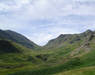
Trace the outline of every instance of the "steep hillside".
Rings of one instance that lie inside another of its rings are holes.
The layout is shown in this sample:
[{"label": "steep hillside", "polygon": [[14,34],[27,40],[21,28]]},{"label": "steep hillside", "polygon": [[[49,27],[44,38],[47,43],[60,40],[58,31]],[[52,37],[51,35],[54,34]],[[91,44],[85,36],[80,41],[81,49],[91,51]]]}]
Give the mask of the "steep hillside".
[{"label": "steep hillside", "polygon": [[30,48],[34,49],[38,47],[40,47],[28,39],[24,36],[20,34],[13,31],[8,30],[4,31],[5,30],[0,30],[0,38],[3,39],[11,40],[12,41],[20,44],[28,48]]},{"label": "steep hillside", "polygon": [[11,42],[4,40],[0,40],[0,53],[19,53],[20,52],[14,45],[13,46]]},{"label": "steep hillside", "polygon": [[64,34],[66,35],[62,34],[58,37],[54,39],[49,41],[44,47],[48,49],[51,49],[63,47],[75,45],[75,46],[78,45],[78,47],[85,43],[87,40],[87,39],[91,40],[89,39],[90,37],[91,36],[95,33],[90,30],[88,30],[83,33],[79,34]]}]

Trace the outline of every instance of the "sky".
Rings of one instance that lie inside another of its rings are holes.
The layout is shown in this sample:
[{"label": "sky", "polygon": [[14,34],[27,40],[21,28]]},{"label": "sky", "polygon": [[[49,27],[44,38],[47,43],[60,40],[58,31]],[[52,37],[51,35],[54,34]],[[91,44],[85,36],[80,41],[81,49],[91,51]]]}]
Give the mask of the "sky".
[{"label": "sky", "polygon": [[50,40],[54,38],[55,38],[61,34],[69,34],[80,33],[88,29],[95,30],[95,0],[0,0],[0,29],[8,30],[12,30],[20,33],[24,35],[34,42],[39,45],[44,45]]}]

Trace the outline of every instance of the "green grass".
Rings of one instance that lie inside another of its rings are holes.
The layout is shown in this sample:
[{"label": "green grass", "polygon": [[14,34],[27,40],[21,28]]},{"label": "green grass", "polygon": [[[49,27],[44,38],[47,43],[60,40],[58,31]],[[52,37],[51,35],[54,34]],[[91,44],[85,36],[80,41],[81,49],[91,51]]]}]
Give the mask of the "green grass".
[{"label": "green grass", "polygon": [[56,75],[95,75],[95,66],[93,67],[88,67],[77,69],[68,71],[55,74]]},{"label": "green grass", "polygon": [[[50,75],[60,72],[68,70],[73,69],[77,67],[81,64],[79,59],[77,58],[75,58],[67,62],[62,65],[58,65],[53,67],[46,67],[32,70],[28,69],[27,71],[26,69],[21,71],[15,72],[17,73],[9,74],[10,75]],[[42,66],[41,65],[41,67],[42,67]]]}]

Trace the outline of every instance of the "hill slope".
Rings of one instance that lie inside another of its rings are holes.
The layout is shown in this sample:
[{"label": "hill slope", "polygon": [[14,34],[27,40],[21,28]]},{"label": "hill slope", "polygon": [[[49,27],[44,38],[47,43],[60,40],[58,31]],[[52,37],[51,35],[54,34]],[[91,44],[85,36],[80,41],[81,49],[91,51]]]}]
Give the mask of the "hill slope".
[{"label": "hill slope", "polygon": [[8,41],[4,40],[0,40],[0,53],[19,53],[20,51]]},{"label": "hill slope", "polygon": [[3,31],[5,30],[0,30],[0,39],[5,39],[10,40],[14,42],[18,43],[28,48],[32,48],[33,49],[37,47],[40,47],[28,39],[24,36],[20,34],[13,31],[7,30]]},{"label": "hill slope", "polygon": [[8,74],[16,72],[21,70],[21,71],[27,68],[29,69],[33,69],[32,70],[38,67],[40,67],[38,66],[44,62],[44,60],[36,57],[37,55],[38,57],[38,53],[34,50],[27,48],[19,44],[12,41],[1,39],[0,42],[0,75],[8,75]]},{"label": "hill slope", "polygon": [[87,39],[91,39],[89,38],[94,34],[95,34],[93,31],[89,30],[85,31],[84,33],[78,34],[64,34],[66,35],[62,34],[56,38],[52,40],[51,40],[43,47],[45,47],[50,49],[63,47],[75,44],[77,43],[79,46],[83,44],[85,42],[86,42]]},{"label": "hill slope", "polygon": [[[14,42],[13,44],[12,41],[8,41],[7,44],[9,44],[10,43],[13,48],[12,50],[11,48],[9,52],[5,52],[7,51],[6,48],[5,49],[2,43],[1,44],[1,51],[3,50],[4,52],[3,54],[1,53],[0,58],[0,65],[2,65],[4,66],[0,68],[4,70],[0,70],[1,73],[2,71],[2,75],[8,75],[6,74],[13,75],[52,75],[56,74],[61,75],[63,74],[70,75],[72,74],[70,73],[76,71],[76,73],[72,73],[73,74],[86,75],[83,73],[80,74],[81,70],[89,69],[89,72],[88,70],[86,71],[88,75],[90,75],[92,71],[93,75],[94,73],[93,71],[95,68],[91,69],[89,67],[95,66],[95,36],[95,32],[90,30],[88,30],[84,32],[79,34],[71,34],[61,35],[57,38],[50,41],[49,42],[49,43],[40,50],[31,50],[22,46],[19,44]],[[10,34],[10,31],[6,32]],[[13,69],[11,72],[11,68],[13,68]],[[16,52],[18,51],[16,50],[20,51],[21,52]],[[16,67],[14,66],[15,64],[16,66]],[[13,49],[13,53],[12,51]],[[16,51],[14,51],[15,49]],[[20,68],[19,66],[20,64]],[[84,70],[83,72],[85,72]],[[4,40],[3,41],[4,43]],[[7,66],[9,67],[6,67]]]}]

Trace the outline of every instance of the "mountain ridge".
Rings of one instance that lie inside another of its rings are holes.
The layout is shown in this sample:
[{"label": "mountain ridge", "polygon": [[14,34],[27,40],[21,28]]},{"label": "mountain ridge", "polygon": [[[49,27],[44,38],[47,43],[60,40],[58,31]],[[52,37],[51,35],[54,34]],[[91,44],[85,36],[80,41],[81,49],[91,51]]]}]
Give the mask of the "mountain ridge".
[{"label": "mountain ridge", "polygon": [[[67,44],[67,40],[69,44],[71,44],[78,41],[83,40],[84,40],[88,37],[88,39],[90,35],[91,36],[93,34],[95,34],[95,32],[91,30],[85,30],[87,31],[77,34],[62,34],[60,35],[56,38],[49,41],[48,42],[44,47],[53,46],[55,44],[56,44],[55,47],[64,43]],[[91,39],[91,38],[90,37],[90,39]],[[85,39],[84,39],[84,38],[85,38]]]},{"label": "mountain ridge", "polygon": [[[84,32],[72,34],[61,34],[55,38],[48,41],[49,42],[45,44],[44,46],[48,44],[50,42],[55,40],[57,38],[66,38],[66,36],[76,35],[80,35],[85,34],[92,33],[95,32],[89,29]],[[20,34],[20,33],[10,30],[1,30],[0,28],[0,32],[6,34],[8,36],[10,37],[8,38],[14,37],[11,35],[14,34],[18,34],[20,36],[24,37],[24,39],[29,41],[38,46],[41,46],[36,44],[37,43],[31,42],[33,41],[29,39],[23,35]],[[0,38],[2,38],[1,35]],[[43,46],[42,45],[42,47],[43,47]],[[11,34],[11,33],[12,33],[12,34]]]},{"label": "mountain ridge", "polygon": [[38,45],[28,39],[24,36],[19,33],[15,32],[16,31],[6,30],[0,30],[0,38],[3,39],[11,40],[12,41],[20,44],[28,48],[32,48],[33,49],[40,46],[38,46]]}]

